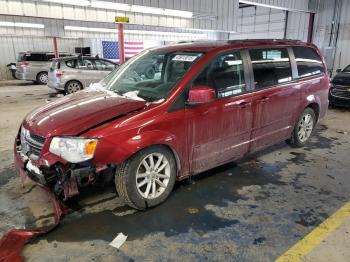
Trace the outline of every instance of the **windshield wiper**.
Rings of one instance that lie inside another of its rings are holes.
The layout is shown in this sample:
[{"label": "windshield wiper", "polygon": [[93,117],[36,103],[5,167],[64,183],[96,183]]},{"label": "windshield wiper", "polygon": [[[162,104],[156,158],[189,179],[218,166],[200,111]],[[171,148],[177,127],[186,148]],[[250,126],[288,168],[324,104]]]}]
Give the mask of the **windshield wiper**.
[{"label": "windshield wiper", "polygon": [[122,91],[118,90],[112,90],[112,91],[120,96],[124,96],[123,95]]},{"label": "windshield wiper", "polygon": [[141,95],[140,93],[138,94],[137,95],[137,96],[149,102],[152,102],[156,100],[154,97],[147,96],[145,95]]}]

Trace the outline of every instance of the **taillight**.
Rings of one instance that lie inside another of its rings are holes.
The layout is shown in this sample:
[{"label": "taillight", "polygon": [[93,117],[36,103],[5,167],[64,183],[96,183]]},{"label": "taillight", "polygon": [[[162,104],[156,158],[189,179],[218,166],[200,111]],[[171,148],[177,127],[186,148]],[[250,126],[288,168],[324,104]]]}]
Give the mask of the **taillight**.
[{"label": "taillight", "polygon": [[30,64],[27,62],[21,62],[20,65],[20,67],[24,68],[28,66]]},{"label": "taillight", "polygon": [[57,70],[56,73],[56,77],[61,78],[59,77],[63,77],[64,73],[63,71]]}]

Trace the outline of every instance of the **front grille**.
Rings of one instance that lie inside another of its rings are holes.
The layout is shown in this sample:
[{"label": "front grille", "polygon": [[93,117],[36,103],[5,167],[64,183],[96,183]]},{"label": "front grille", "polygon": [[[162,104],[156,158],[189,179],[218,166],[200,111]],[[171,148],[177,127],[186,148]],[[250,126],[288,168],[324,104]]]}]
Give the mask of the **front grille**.
[{"label": "front grille", "polygon": [[331,95],[337,97],[341,98],[350,99],[350,86],[335,85],[331,91]]},{"label": "front grille", "polygon": [[28,156],[33,159],[38,159],[44,146],[45,138],[31,133],[31,132],[23,127],[21,129],[21,140],[22,152]]}]

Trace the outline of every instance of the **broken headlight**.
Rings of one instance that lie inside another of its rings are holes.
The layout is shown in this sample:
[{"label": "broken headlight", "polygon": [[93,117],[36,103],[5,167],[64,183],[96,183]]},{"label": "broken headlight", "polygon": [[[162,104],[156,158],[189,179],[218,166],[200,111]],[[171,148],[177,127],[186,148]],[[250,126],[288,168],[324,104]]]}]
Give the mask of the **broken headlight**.
[{"label": "broken headlight", "polygon": [[51,140],[49,151],[52,153],[61,157],[65,160],[72,163],[76,163],[85,161],[93,158],[97,144],[97,139],[74,138],[70,137],[71,138],[61,137],[55,137]]}]

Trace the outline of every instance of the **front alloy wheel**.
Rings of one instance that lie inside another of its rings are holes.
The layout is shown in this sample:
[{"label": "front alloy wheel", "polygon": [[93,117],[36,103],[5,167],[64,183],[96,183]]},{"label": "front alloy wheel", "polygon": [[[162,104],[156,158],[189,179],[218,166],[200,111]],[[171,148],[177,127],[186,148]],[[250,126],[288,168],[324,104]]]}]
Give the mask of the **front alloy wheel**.
[{"label": "front alloy wheel", "polygon": [[138,168],[136,175],[136,184],[138,191],[143,198],[148,199],[154,199],[160,196],[164,192],[168,185],[170,180],[170,165],[167,159],[163,154],[159,153],[153,153],[146,156],[141,162]]},{"label": "front alloy wheel", "polygon": [[124,201],[128,205],[137,209],[143,210],[149,207],[155,206],[163,202],[169,195],[174,187],[176,176],[176,162],[173,154],[166,146],[157,145],[141,150],[129,159],[117,167],[115,178],[116,187],[118,194]]}]

